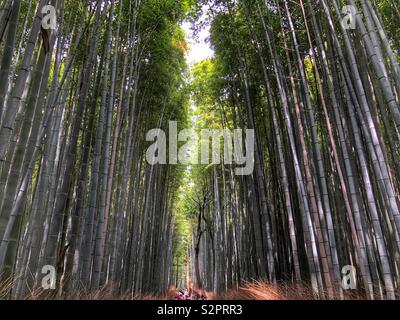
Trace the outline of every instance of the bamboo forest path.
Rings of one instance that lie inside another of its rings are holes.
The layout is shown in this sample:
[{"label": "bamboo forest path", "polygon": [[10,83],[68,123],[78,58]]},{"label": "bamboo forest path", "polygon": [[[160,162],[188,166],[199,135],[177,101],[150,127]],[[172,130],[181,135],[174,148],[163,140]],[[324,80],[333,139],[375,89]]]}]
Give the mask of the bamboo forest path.
[{"label": "bamboo forest path", "polygon": [[326,299],[334,298],[399,299],[400,273],[400,83],[399,49],[400,6],[393,0],[82,0],[0,0],[0,299],[109,298],[141,299],[151,297],[175,296],[176,289],[193,287],[213,298],[280,299]]}]

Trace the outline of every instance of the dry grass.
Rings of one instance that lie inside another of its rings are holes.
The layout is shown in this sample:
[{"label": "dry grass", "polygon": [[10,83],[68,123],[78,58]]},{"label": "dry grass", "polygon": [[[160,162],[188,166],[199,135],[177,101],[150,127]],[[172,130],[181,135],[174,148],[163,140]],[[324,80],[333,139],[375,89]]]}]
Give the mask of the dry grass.
[{"label": "dry grass", "polygon": [[[235,290],[231,290],[227,292],[213,297],[213,299],[220,300],[267,300],[271,301],[278,300],[321,300],[322,298],[317,296],[313,291],[311,286],[306,283],[291,284],[285,283],[279,283],[275,285],[264,282],[255,281],[244,284],[241,288]],[[357,291],[345,291],[342,297],[338,294],[331,299],[335,300],[366,300],[366,297],[364,293]],[[382,297],[376,296],[375,299],[379,300]],[[400,299],[400,291],[397,297],[397,299]],[[326,298],[329,295],[325,294]]]},{"label": "dry grass", "polygon": [[[246,283],[238,289],[234,289],[219,295],[215,295],[212,293],[205,293],[209,300],[265,300],[273,301],[280,300],[316,300],[321,299],[313,293],[312,287],[305,283],[293,284],[281,283],[274,285],[264,282],[256,282]],[[55,291],[43,291],[42,289],[30,292],[23,300],[119,300],[130,301],[134,300],[151,301],[163,301],[174,300],[177,289],[171,288],[165,295],[161,296],[147,295],[139,297],[133,297],[130,295],[126,295],[115,297],[109,289],[105,289],[94,292],[86,292],[81,289],[78,293],[67,296],[59,296],[55,295]],[[8,281],[0,287],[0,299],[10,299],[9,293],[15,284],[11,281]],[[360,292],[350,291],[345,293],[344,297],[337,296],[335,299],[357,300],[363,300],[366,298]]]},{"label": "dry grass", "polygon": [[[93,292],[89,292],[83,289],[79,290],[75,293],[67,296],[63,295],[58,295],[56,291],[38,289],[31,291],[24,297],[18,300],[119,300],[124,301],[140,300],[144,301],[167,300],[174,300],[176,289],[170,289],[165,295],[161,296],[148,295],[140,296],[132,296],[128,294],[116,297],[109,288],[105,288]],[[11,290],[14,289],[15,281],[10,280],[0,285],[0,300],[6,300],[12,298],[10,294]]]},{"label": "dry grass", "polygon": [[267,300],[271,301],[282,300],[313,300],[317,299],[312,290],[309,286],[304,284],[290,285],[283,283],[275,285],[270,284],[265,282],[253,282],[245,284],[241,287],[235,290],[231,290],[227,292],[214,297],[219,300]]}]

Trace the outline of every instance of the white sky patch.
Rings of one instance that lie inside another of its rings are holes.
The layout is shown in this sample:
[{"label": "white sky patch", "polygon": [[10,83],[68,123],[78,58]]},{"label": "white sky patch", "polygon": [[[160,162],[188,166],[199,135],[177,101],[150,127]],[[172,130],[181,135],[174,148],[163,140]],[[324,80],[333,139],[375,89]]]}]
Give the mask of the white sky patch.
[{"label": "white sky patch", "polygon": [[189,65],[205,60],[212,58],[214,56],[214,52],[211,48],[209,43],[210,31],[210,26],[206,26],[203,30],[201,30],[196,38],[194,38],[193,33],[191,29],[191,23],[187,22],[183,22],[182,27],[186,34],[187,40],[189,44],[189,51],[187,55],[187,60]]}]

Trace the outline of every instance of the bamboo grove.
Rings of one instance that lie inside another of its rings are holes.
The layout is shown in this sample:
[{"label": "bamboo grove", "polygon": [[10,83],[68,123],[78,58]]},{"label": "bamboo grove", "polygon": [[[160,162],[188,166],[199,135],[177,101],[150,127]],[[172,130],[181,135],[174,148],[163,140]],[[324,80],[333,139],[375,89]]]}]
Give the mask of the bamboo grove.
[{"label": "bamboo grove", "polygon": [[2,1],[1,22],[6,24],[0,38],[2,42],[1,95],[2,99],[1,152],[1,244],[0,265],[3,282],[12,281],[12,297],[23,297],[41,287],[42,269],[46,264],[57,268],[57,286],[63,294],[98,290],[107,284],[111,293],[116,295],[120,292],[134,296],[147,292],[162,293],[168,287],[174,225],[171,209],[181,169],[177,167],[150,167],[144,160],[145,141],[144,136],[147,131],[170,119],[178,120],[185,126],[187,94],[181,89],[185,67],[185,37],[178,24],[185,10],[185,4],[174,1],[51,1],[58,14],[58,29],[46,30],[41,27],[42,9],[47,1],[15,1]]},{"label": "bamboo grove", "polygon": [[[84,297],[105,290],[109,297],[162,295],[172,286],[180,286],[191,279],[198,288],[221,293],[252,280],[310,286],[316,299],[346,298],[348,292],[342,287],[343,267],[355,266],[358,292],[366,299],[398,299],[400,282],[400,151],[400,69],[399,65],[400,7],[395,0],[75,0],[0,0],[0,284],[6,289],[0,298],[23,298],[38,291],[41,297]],[[147,131],[156,128],[167,129],[170,121],[177,121],[179,128],[255,129],[255,171],[249,176],[235,176],[233,165],[151,165],[146,161]],[[185,57],[189,47],[181,23],[188,20],[200,31],[204,23],[211,25],[210,41],[216,56],[188,67]],[[56,268],[55,290],[41,292],[45,266]],[[41,9],[48,4],[56,9],[57,27],[48,29],[42,27],[47,14]],[[353,10],[353,28],[345,24],[344,5]]]},{"label": "bamboo grove", "polygon": [[[260,279],[273,283],[308,283],[318,298],[347,297],[342,285],[343,267],[356,266],[358,287],[364,298],[393,299],[399,294],[399,158],[399,67],[397,55],[399,28],[398,4],[394,1],[308,1],[208,1],[207,15],[211,22],[211,41],[215,51],[215,58],[197,64],[192,71],[191,90],[199,115],[208,114],[197,123],[198,127],[253,128],[256,133],[255,169],[252,176],[235,177],[230,166],[194,168],[188,173],[197,183],[187,188],[190,196],[181,205],[192,221],[191,262],[191,276],[199,286],[217,292],[239,286],[245,281]],[[343,5],[352,5],[356,12],[354,29],[345,27],[342,11]]]}]

